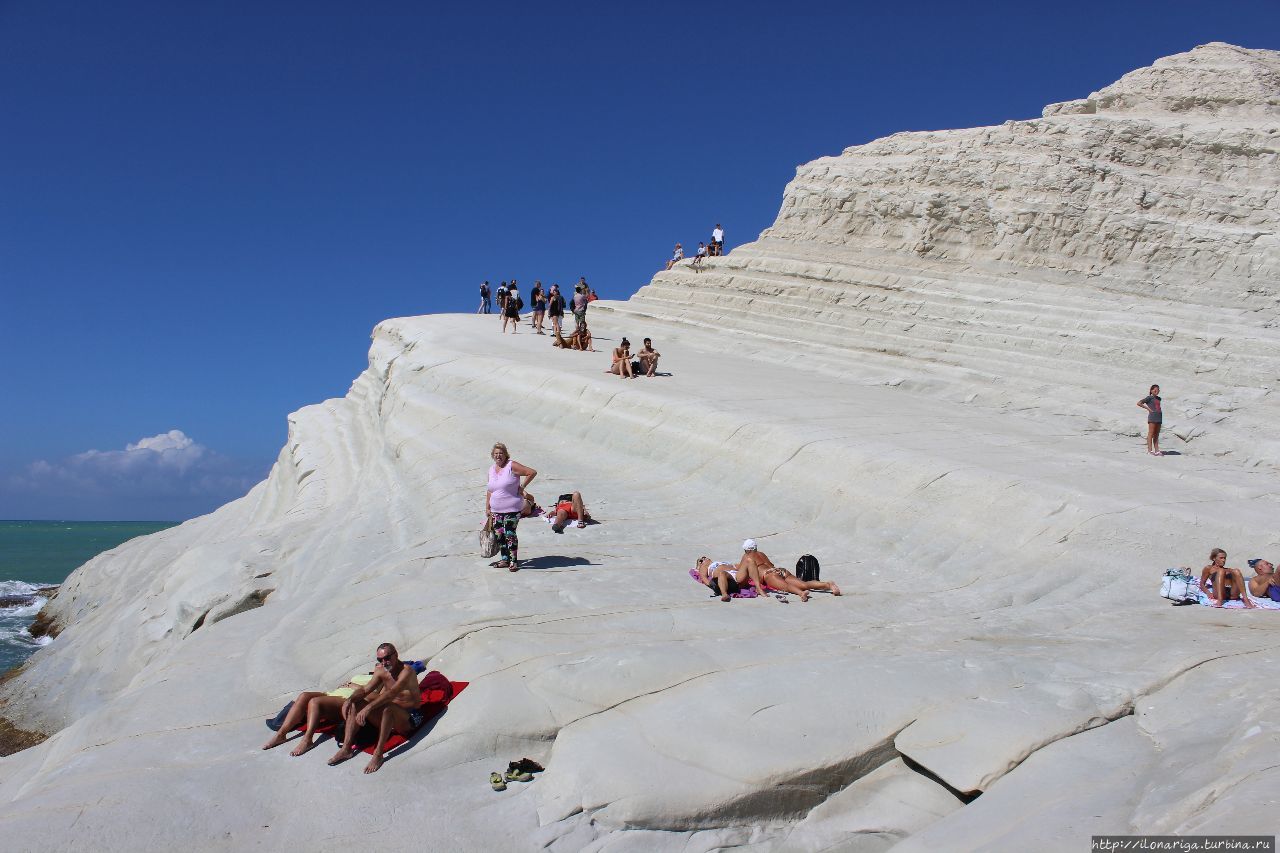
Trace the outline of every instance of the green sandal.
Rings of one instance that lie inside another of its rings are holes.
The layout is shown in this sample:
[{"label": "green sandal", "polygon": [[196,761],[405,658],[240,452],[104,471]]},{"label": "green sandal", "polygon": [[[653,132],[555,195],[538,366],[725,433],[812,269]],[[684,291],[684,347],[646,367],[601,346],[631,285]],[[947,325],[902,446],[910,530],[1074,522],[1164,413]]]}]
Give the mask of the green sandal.
[{"label": "green sandal", "polygon": [[505,776],[505,780],[509,782],[527,782],[532,781],[533,777],[531,773],[513,767],[506,772]]},{"label": "green sandal", "polygon": [[506,790],[507,786],[503,779],[502,775],[496,772],[492,772],[490,775],[490,784],[494,791],[501,791]]}]

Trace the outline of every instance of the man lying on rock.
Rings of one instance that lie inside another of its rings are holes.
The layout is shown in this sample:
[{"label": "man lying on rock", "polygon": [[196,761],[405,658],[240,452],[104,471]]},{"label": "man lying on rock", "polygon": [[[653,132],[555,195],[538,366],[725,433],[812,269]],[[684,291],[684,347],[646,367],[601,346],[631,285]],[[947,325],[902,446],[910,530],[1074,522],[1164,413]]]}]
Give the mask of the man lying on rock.
[{"label": "man lying on rock", "polygon": [[554,507],[546,512],[546,517],[552,525],[553,531],[561,535],[570,522],[574,522],[576,527],[584,528],[591,519],[591,515],[586,509],[579,491],[559,495]]},{"label": "man lying on rock", "polygon": [[400,660],[395,645],[383,642],[376,650],[376,663],[372,680],[366,685],[357,688],[341,707],[341,713],[345,721],[343,745],[327,763],[332,766],[351,758],[357,749],[355,739],[357,731],[367,723],[378,727],[378,737],[373,756],[363,772],[372,773],[380,769],[385,759],[384,751],[386,743],[393,731],[407,738],[422,724],[424,717],[421,709],[422,699],[415,670]]},{"label": "man lying on rock", "polygon": [[737,565],[740,571],[745,569],[751,578],[756,581],[762,591],[773,590],[798,594],[802,602],[808,602],[810,591],[825,591],[837,596],[843,594],[837,584],[827,581],[803,581],[787,570],[774,565],[767,555],[758,550],[756,542],[752,539],[748,539],[743,542],[743,555]]}]

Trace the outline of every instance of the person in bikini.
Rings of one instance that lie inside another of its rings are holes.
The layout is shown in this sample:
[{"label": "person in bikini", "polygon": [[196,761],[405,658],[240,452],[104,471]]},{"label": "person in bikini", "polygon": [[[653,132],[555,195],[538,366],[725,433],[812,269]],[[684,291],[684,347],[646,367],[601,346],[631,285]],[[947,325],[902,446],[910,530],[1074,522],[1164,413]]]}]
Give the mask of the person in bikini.
[{"label": "person in bikini", "polygon": [[575,522],[577,527],[584,528],[591,519],[590,513],[586,510],[580,492],[575,491],[569,494],[560,495],[554,507],[546,512],[546,517],[552,524],[552,528],[555,533],[562,534],[569,521]]},{"label": "person in bikini", "polygon": [[[1244,593],[1246,585],[1241,572],[1237,569],[1225,566],[1226,552],[1220,548],[1212,548],[1210,555],[1210,563],[1203,568],[1200,580],[1200,589],[1210,595],[1214,607],[1222,607],[1227,600],[1240,600],[1247,609],[1256,607]],[[1212,582],[1212,592],[1205,584]]]},{"label": "person in bikini", "polygon": [[342,746],[328,762],[331,767],[351,758],[356,752],[355,733],[366,724],[376,725],[379,731],[374,753],[364,772],[373,773],[380,769],[385,759],[385,746],[393,730],[407,739],[423,723],[421,695],[415,669],[399,660],[395,645],[384,643],[377,647],[373,679],[366,685],[358,687],[341,705],[341,713],[346,722]]},{"label": "person in bikini", "polygon": [[625,378],[635,378],[630,351],[630,341],[623,336],[619,346],[613,349],[611,368],[605,371]]},{"label": "person in bikini", "polygon": [[744,554],[738,564],[739,569],[746,568],[753,579],[758,579],[762,590],[773,590],[798,594],[803,602],[808,602],[810,591],[825,591],[837,596],[843,595],[839,587],[835,582],[823,581],[803,581],[785,569],[775,566],[766,554],[759,551],[754,540],[748,539],[743,542]]},{"label": "person in bikini", "polygon": [[[700,581],[715,592],[719,592],[721,602],[727,602],[746,585],[749,573],[741,569],[734,563],[718,561],[712,561],[708,556],[700,556],[694,565]],[[739,576],[741,571],[743,576],[740,583]]]}]

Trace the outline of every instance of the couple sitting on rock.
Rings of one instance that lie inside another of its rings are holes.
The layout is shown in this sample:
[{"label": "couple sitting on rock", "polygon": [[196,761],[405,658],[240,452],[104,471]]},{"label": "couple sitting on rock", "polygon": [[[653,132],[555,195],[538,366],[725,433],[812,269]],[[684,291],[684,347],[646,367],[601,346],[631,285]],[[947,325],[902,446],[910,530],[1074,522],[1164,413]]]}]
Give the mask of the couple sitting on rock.
[{"label": "couple sitting on rock", "polygon": [[553,346],[566,349],[595,352],[593,345],[592,336],[584,321],[567,339],[560,333],[559,329],[554,329]]},{"label": "couple sitting on rock", "polygon": [[1222,607],[1226,600],[1240,600],[1245,608],[1255,608],[1250,596],[1257,598],[1270,598],[1280,602],[1280,578],[1277,578],[1275,567],[1271,562],[1261,558],[1249,559],[1248,564],[1255,572],[1254,576],[1246,581],[1241,570],[1225,566],[1227,554],[1222,548],[1213,548],[1210,553],[1210,563],[1203,568],[1200,579],[1200,588],[1210,597],[1214,607]]},{"label": "couple sitting on rock", "polygon": [[714,561],[705,556],[699,558],[695,566],[700,582],[721,594],[721,601],[726,602],[749,582],[753,583],[761,593],[767,593],[771,590],[784,593],[794,593],[800,596],[801,601],[807,602],[811,591],[826,591],[838,596],[843,593],[835,582],[813,581],[803,581],[785,569],[775,566],[766,554],[758,550],[755,540],[749,539],[743,542],[743,554],[738,563]]},{"label": "couple sitting on rock", "polygon": [[340,749],[327,763],[332,766],[351,758],[357,750],[356,733],[366,724],[378,727],[378,737],[374,753],[364,772],[375,773],[384,763],[387,741],[393,732],[408,739],[423,723],[422,694],[415,667],[400,660],[395,645],[384,643],[377,647],[375,665],[370,678],[358,677],[343,687],[329,693],[308,691],[298,695],[282,722],[278,731],[262,748],[271,749],[284,743],[288,735],[305,720],[306,728],[299,744],[290,754],[300,757],[314,746],[317,729],[324,723],[346,722]]}]

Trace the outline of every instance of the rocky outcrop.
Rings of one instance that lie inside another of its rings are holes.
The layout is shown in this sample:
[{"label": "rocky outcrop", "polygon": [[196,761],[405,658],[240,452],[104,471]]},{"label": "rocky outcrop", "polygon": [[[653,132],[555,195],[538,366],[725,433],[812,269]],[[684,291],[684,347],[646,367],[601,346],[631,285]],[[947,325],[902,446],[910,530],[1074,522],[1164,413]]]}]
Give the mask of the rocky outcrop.
[{"label": "rocky outcrop", "polygon": [[[1267,553],[1280,494],[1272,461],[1277,193],[1275,104],[1262,95],[1280,57],[1214,44],[1168,60],[1042,119],[977,130],[898,135],[802,166],[775,223],[758,241],[705,264],[660,274],[627,303],[594,303],[591,324],[599,340],[653,335],[671,376],[630,381],[602,374],[605,356],[554,350],[534,334],[496,339],[491,317],[391,319],[375,330],[369,366],[344,397],[298,411],[269,479],[219,512],[125,545],[81,567],[45,610],[63,633],[0,689],[2,713],[23,729],[51,732],[48,742],[0,760],[0,828],[17,846],[109,849],[337,847],[366,839],[393,815],[412,815],[413,835],[378,838],[384,848],[615,850],[752,850],[1079,849],[1091,833],[1266,832],[1271,819],[1254,794],[1275,785],[1273,697],[1255,684],[1280,615],[1170,607],[1153,593],[1163,567],[1199,559],[1214,545]],[[264,719],[300,689],[333,685],[366,668],[383,640],[471,685],[421,738],[368,778],[355,762],[328,769],[323,748],[299,759],[260,750]],[[493,570],[474,554],[488,449],[498,439],[540,472],[532,490],[541,498],[580,488],[599,525],[558,535],[535,521],[520,526],[523,572]],[[722,603],[686,576],[699,553],[732,560],[748,535],[781,565],[812,552],[846,593],[783,605],[773,598]],[[1156,459],[1141,452],[1135,401],[1153,380],[1166,386],[1167,417],[1183,455]],[[547,765],[535,782],[494,795],[486,776],[524,754]],[[1240,714],[1214,726],[1226,695]]]}]

